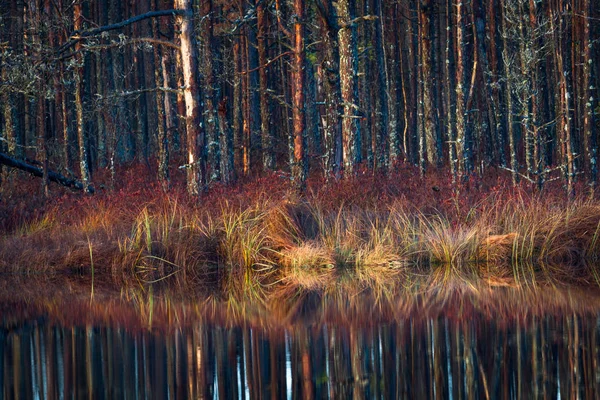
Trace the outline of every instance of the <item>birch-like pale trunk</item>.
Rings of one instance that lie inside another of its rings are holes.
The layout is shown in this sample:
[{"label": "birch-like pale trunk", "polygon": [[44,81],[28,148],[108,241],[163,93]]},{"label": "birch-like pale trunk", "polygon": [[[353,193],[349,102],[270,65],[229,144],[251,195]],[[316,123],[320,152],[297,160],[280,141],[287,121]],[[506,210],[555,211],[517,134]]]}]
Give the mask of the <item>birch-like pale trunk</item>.
[{"label": "birch-like pale trunk", "polygon": [[335,5],[340,27],[338,34],[338,38],[340,50],[340,78],[342,99],[344,107],[344,112],[342,122],[343,152],[344,166],[346,173],[352,173],[355,166],[362,161],[362,157],[361,150],[362,146],[358,112],[358,78],[357,35],[355,22],[351,22],[355,17],[355,0],[339,0]]},{"label": "birch-like pale trunk", "polygon": [[180,28],[181,57],[184,83],[185,115],[187,136],[186,140],[187,164],[187,187],[189,195],[199,195],[204,189],[206,182],[206,163],[204,150],[206,145],[205,132],[201,125],[202,107],[201,103],[200,84],[198,80],[198,57],[197,46],[193,29],[193,17],[192,0],[175,0],[176,9],[185,11],[183,15],[178,16]]}]

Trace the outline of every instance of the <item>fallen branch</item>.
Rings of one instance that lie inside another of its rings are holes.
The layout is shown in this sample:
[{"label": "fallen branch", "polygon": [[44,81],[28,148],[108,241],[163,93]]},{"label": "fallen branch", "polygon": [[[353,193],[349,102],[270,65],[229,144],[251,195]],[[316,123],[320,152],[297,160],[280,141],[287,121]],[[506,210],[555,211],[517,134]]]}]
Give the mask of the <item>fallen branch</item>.
[{"label": "fallen branch", "polygon": [[108,25],[85,31],[75,31],[69,35],[69,40],[57,49],[58,55],[74,45],[79,41],[84,39],[90,37],[109,31],[123,28],[131,24],[150,18],[154,18],[164,16],[182,15],[185,14],[185,10],[177,9],[173,9],[169,10],[165,10],[153,11],[139,15],[118,23]]},{"label": "fallen branch", "polygon": [[[0,153],[0,164],[3,165],[22,170],[38,177],[43,177],[43,170],[39,168],[20,160],[15,159],[3,153]],[[76,180],[70,179],[58,173],[48,170],[48,179],[51,181],[73,189],[82,190],[84,189],[84,185],[80,182]]]}]

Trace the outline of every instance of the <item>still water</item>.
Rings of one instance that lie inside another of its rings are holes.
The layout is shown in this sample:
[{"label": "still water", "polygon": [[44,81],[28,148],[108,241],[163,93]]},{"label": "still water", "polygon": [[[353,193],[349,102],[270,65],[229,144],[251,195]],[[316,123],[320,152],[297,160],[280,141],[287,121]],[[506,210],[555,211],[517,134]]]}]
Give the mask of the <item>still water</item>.
[{"label": "still water", "polygon": [[352,319],[336,319],[332,313],[327,319],[300,319],[296,322],[269,326],[252,321],[231,323],[226,320],[202,318],[172,300],[160,315],[157,305],[153,324],[128,323],[144,310],[139,305],[124,312],[121,308],[136,302],[121,294],[117,302],[108,297],[98,298],[89,307],[67,301],[46,302],[43,307],[26,301],[0,305],[0,398],[10,399],[123,398],[231,398],[252,399],[283,398],[302,399],[323,398],[490,399],[501,398],[600,398],[600,314],[569,312],[525,312],[514,318],[486,313],[474,308],[460,315],[442,312],[434,316],[400,316],[387,321],[376,317],[376,310]]}]

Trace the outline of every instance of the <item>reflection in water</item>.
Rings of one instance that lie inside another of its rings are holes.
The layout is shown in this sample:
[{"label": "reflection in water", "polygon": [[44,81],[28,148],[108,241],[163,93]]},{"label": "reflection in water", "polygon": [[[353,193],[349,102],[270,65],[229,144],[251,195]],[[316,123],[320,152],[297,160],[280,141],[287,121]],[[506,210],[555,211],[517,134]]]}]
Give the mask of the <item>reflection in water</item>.
[{"label": "reflection in water", "polygon": [[467,398],[600,398],[599,346],[600,319],[572,314],[564,316],[524,317],[511,322],[492,321],[476,316],[460,320],[444,317],[362,326],[329,323],[273,329],[246,327],[227,327],[214,323],[199,323],[170,330],[127,329],[117,326],[63,326],[46,318],[30,319],[22,323],[2,323],[0,330],[0,384],[4,398],[231,398],[254,399],[281,398]]}]

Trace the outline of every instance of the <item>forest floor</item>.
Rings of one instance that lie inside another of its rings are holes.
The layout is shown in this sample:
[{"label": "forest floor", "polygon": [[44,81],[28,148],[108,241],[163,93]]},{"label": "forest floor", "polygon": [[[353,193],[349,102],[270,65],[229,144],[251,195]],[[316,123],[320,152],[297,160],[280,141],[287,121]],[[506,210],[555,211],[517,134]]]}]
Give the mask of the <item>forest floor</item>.
[{"label": "forest floor", "polygon": [[513,188],[507,174],[474,177],[456,186],[447,171],[430,172],[422,178],[414,167],[400,167],[385,176],[361,170],[353,178],[338,181],[315,178],[309,180],[306,193],[301,197],[292,190],[288,175],[279,172],[241,181],[227,188],[215,182],[199,199],[186,195],[182,172],[174,170],[172,188],[164,192],[148,167],[135,166],[118,171],[122,183],[110,191],[106,171],[98,171],[95,177],[96,195],[87,195],[52,186],[50,199],[43,198],[40,179],[13,172],[5,176],[0,194],[0,274],[25,276],[85,275],[115,285],[161,283],[212,296],[224,294],[258,299],[296,297],[301,293],[331,293],[332,287],[347,294],[369,292],[376,298],[397,292],[416,293],[441,287],[496,287],[519,288],[544,285],[598,288],[600,269],[596,262],[600,256],[600,202],[581,185],[578,198],[568,199],[561,185],[548,186],[541,192],[524,184]]}]

